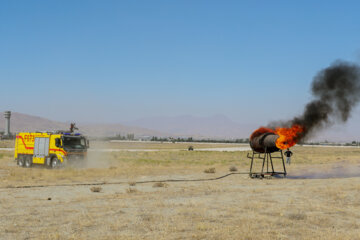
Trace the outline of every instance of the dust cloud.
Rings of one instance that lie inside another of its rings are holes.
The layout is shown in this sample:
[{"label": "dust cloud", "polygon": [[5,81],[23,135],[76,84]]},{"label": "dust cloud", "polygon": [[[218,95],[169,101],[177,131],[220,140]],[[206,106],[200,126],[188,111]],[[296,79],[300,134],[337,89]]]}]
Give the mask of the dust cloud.
[{"label": "dust cloud", "polygon": [[292,179],[320,179],[341,178],[345,178],[360,177],[360,164],[351,164],[338,163],[330,165],[325,169],[322,166],[321,169],[316,166],[312,166],[311,168],[300,170],[302,169],[300,169],[295,172],[288,175],[287,174],[287,178]]}]

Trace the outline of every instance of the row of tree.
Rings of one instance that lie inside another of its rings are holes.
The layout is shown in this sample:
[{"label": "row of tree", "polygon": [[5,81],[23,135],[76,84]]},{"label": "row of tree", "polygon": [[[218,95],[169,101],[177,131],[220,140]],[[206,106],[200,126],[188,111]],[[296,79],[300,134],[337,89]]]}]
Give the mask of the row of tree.
[{"label": "row of tree", "polygon": [[360,146],[360,142],[359,141],[355,141],[344,143],[335,143],[327,141],[323,141],[325,142],[317,142],[301,143],[300,145],[306,144],[307,145],[319,145],[336,146]]},{"label": "row of tree", "polygon": [[[209,139],[211,138],[205,139],[195,139],[192,137],[183,138],[177,137],[179,138],[167,137],[160,137],[154,136],[150,138],[147,138],[146,140],[162,142],[193,142],[214,143],[249,143],[249,138],[235,139]],[[328,141],[323,141],[325,142],[300,142],[297,144],[301,145],[305,144],[310,145],[320,145],[341,146],[360,146],[360,142],[358,141],[354,141],[346,143],[332,143]],[[132,133],[124,135],[118,134],[112,137],[107,137],[103,139],[105,140],[141,140],[141,138],[135,138],[135,135]]]},{"label": "row of tree", "polygon": [[192,137],[184,138],[176,138],[168,137],[170,138],[162,137],[164,138],[160,137],[153,136],[151,139],[151,141],[170,142],[174,142],[172,143],[179,142],[194,142],[213,143],[249,143],[249,139],[248,138],[242,139],[230,139],[232,140],[226,139],[193,139]]},{"label": "row of tree", "polygon": [[135,135],[133,134],[125,134],[127,135],[115,134],[117,135],[111,137],[107,137],[103,140],[135,140]]}]

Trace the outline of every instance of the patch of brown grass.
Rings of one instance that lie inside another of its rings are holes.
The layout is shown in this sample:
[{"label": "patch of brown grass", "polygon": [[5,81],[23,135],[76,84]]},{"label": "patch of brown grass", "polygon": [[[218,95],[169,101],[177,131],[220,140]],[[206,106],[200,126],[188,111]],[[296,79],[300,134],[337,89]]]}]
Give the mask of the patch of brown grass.
[{"label": "patch of brown grass", "polygon": [[136,184],[136,182],[129,182],[129,184],[128,182],[129,186],[135,186]]},{"label": "patch of brown grass", "polygon": [[135,188],[132,188],[130,187],[126,189],[126,192],[130,194],[132,193],[136,193],[139,191]]},{"label": "patch of brown grass", "polygon": [[208,168],[204,170],[204,173],[216,173],[216,169],[214,168]]},{"label": "patch of brown grass", "polygon": [[153,187],[165,187],[165,188],[169,186],[167,183],[163,182],[157,182],[153,184]]},{"label": "patch of brown grass", "polygon": [[237,166],[230,166],[229,169],[230,172],[235,172],[239,170],[235,167]]},{"label": "patch of brown grass", "polygon": [[307,217],[306,214],[302,213],[290,213],[286,216],[291,220],[306,220]]},{"label": "patch of brown grass", "polygon": [[102,188],[98,186],[93,186],[95,187],[91,187],[90,190],[93,192],[101,192],[102,190]]}]

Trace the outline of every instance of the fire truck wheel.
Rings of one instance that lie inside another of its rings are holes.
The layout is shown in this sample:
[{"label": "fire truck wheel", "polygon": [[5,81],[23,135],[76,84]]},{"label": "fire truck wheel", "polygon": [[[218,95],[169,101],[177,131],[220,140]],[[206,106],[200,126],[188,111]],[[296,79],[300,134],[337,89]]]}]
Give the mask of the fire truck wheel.
[{"label": "fire truck wheel", "polygon": [[51,168],[53,168],[53,169],[58,167],[59,165],[59,160],[55,157],[51,159]]},{"label": "fire truck wheel", "polygon": [[19,156],[18,161],[18,166],[23,167],[24,167],[24,158],[21,156]]},{"label": "fire truck wheel", "polygon": [[26,168],[30,168],[32,165],[32,158],[29,156],[25,158],[25,166]]}]

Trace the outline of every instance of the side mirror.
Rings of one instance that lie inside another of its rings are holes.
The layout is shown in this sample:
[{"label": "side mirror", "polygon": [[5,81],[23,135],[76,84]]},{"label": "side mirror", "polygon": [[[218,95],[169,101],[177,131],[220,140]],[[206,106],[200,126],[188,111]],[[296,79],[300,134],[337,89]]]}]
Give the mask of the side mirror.
[{"label": "side mirror", "polygon": [[55,141],[55,146],[57,147],[61,147],[61,142],[60,138],[56,138]]}]

